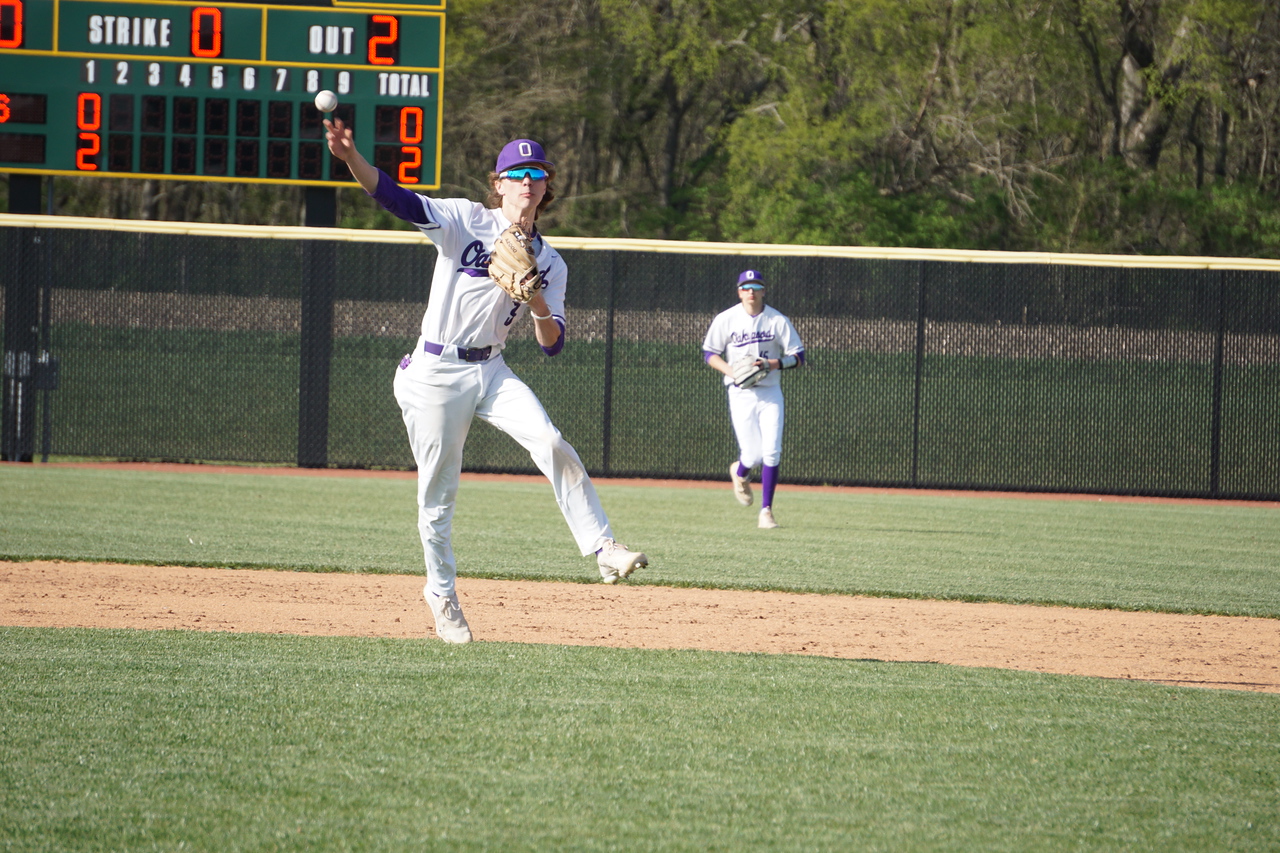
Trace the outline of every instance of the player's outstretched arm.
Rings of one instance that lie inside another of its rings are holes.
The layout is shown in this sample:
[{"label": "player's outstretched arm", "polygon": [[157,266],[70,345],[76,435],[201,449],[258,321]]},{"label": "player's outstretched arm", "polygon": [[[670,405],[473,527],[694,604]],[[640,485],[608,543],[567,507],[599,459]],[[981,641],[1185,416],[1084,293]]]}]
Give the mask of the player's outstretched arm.
[{"label": "player's outstretched arm", "polygon": [[379,181],[379,173],[356,149],[352,132],[341,119],[325,119],[323,123],[326,128],[326,139],[331,154],[346,162],[353,175],[365,191],[371,195],[376,191]]}]

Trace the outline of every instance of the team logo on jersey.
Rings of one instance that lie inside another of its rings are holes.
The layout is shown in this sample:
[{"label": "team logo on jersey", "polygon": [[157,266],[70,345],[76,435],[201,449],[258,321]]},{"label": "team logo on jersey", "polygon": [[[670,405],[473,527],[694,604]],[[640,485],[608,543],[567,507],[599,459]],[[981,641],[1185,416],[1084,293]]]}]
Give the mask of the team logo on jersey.
[{"label": "team logo on jersey", "polygon": [[483,242],[476,240],[465,247],[461,254],[460,260],[462,265],[457,271],[472,277],[488,277],[488,268],[491,256],[490,252],[486,251]]},{"label": "team logo on jersey", "polygon": [[742,333],[736,332],[732,333],[729,338],[730,345],[743,346],[758,343],[771,341],[775,339],[774,332],[767,330],[754,330]]}]

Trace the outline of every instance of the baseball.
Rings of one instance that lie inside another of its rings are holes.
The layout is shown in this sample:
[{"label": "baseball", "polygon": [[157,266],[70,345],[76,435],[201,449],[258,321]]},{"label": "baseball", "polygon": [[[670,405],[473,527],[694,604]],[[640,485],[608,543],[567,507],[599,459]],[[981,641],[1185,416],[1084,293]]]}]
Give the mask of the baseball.
[{"label": "baseball", "polygon": [[327,89],[319,92],[315,98],[315,105],[321,112],[331,112],[338,106],[338,99],[335,93]]}]

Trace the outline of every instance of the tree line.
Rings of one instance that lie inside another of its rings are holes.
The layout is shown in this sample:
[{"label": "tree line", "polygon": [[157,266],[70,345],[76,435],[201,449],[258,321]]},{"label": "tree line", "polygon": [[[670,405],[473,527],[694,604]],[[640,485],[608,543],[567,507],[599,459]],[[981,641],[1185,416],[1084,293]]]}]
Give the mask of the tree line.
[{"label": "tree line", "polygon": [[[482,198],[495,153],[510,137],[536,137],[557,162],[556,201],[541,223],[548,233],[740,242],[1263,257],[1280,257],[1280,4],[1270,0],[545,0],[538,4],[450,0],[447,20],[441,189],[436,195]],[[101,179],[58,180],[58,213],[271,224],[298,224],[303,195],[299,188]],[[361,191],[342,189],[339,224],[348,227],[396,227]]]}]

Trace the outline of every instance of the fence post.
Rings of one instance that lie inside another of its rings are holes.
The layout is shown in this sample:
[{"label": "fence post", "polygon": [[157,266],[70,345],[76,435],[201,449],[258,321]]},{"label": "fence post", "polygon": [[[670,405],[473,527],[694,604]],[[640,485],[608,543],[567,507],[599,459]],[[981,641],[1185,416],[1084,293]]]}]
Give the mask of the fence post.
[{"label": "fence post", "polygon": [[[51,392],[58,389],[60,360],[51,353],[51,331],[53,276],[53,232],[44,235],[41,264],[43,272],[43,285],[41,289],[38,347],[34,388],[43,392],[42,401],[42,421],[41,462],[47,463],[50,455],[53,429]],[[52,177],[46,184],[52,189],[53,184]],[[50,200],[49,215],[52,215],[52,201]]]},{"label": "fence post", "polygon": [[[332,335],[336,253],[336,246],[330,241],[306,240],[303,246],[303,276],[301,288],[301,310],[297,455],[297,467],[318,468],[327,466],[330,364],[332,353]],[[336,190],[329,187],[307,187],[305,223],[308,227],[333,227],[336,223]]]},{"label": "fence post", "polygon": [[613,355],[615,304],[615,296],[617,288],[617,278],[616,267],[617,251],[609,251],[610,265],[609,288],[608,294],[605,341],[602,417],[602,474],[607,475],[611,468],[611,412],[613,373]]},{"label": "fence post", "polygon": [[926,290],[925,261],[921,260],[918,264],[918,290],[916,344],[913,413],[911,469],[911,477],[910,481],[913,486],[918,485],[918,476],[922,382],[922,371],[925,346],[925,294]]},{"label": "fence post", "polygon": [[1222,406],[1226,318],[1226,270],[1218,270],[1219,286],[1218,304],[1219,318],[1213,368],[1210,464],[1210,494],[1214,497],[1220,497]]}]

